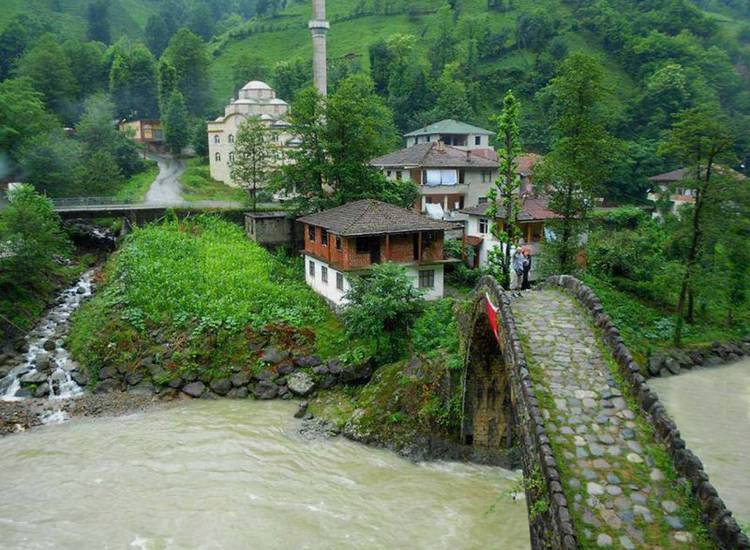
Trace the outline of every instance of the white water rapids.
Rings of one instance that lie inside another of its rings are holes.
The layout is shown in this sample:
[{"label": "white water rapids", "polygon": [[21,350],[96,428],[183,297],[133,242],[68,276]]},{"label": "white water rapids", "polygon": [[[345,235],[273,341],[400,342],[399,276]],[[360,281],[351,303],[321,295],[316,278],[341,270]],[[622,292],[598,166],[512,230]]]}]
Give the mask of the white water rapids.
[{"label": "white water rapids", "polygon": [[[62,292],[58,297],[55,304],[26,336],[28,348],[21,364],[11,370],[4,378],[0,379],[0,400],[11,401],[34,396],[22,387],[23,383],[33,384],[41,391],[37,396],[43,396],[58,401],[82,395],[82,390],[72,377],[71,372],[75,366],[64,346],[64,340],[68,330],[68,321],[73,312],[92,294],[94,270],[90,270],[82,275],[76,284]],[[53,422],[64,419],[59,411],[50,414],[44,421]]]}]

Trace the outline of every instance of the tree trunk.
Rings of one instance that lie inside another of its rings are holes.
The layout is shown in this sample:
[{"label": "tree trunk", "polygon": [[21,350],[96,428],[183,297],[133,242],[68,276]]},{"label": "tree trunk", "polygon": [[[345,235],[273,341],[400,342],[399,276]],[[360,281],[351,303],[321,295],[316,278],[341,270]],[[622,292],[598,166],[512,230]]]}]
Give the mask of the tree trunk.
[{"label": "tree trunk", "polygon": [[705,180],[702,187],[697,188],[695,208],[693,213],[692,228],[692,235],[691,244],[688,255],[686,268],[682,283],[677,306],[677,313],[676,324],[673,341],[675,347],[681,347],[682,343],[682,334],[683,330],[685,309],[688,297],[693,269],[696,263],[701,239],[701,230],[700,217],[705,197],[710,181],[713,158],[709,158],[706,169]]},{"label": "tree trunk", "polygon": [[688,296],[687,309],[686,320],[688,324],[694,324],[695,320],[694,313],[694,292],[691,286],[688,290]]}]

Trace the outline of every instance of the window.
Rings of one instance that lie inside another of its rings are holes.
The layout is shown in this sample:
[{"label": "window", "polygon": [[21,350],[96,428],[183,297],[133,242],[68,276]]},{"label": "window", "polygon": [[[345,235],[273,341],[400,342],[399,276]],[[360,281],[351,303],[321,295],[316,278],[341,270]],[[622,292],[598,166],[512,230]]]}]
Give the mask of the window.
[{"label": "window", "polygon": [[228,137],[228,142],[230,143],[234,143],[234,135],[231,135],[231,133]]},{"label": "window", "polygon": [[342,273],[337,273],[336,276],[336,288],[341,291],[345,290],[344,289],[344,278]]},{"label": "window", "polygon": [[326,229],[321,229],[321,242],[323,246],[328,246],[328,233]]},{"label": "window", "polygon": [[426,138],[426,142],[429,142],[427,143],[431,142],[431,136],[428,135]]},{"label": "window", "polygon": [[482,234],[487,234],[488,232],[489,220],[486,218],[480,218],[479,223],[479,233]]},{"label": "window", "polygon": [[316,236],[315,226],[308,226],[308,240],[311,242],[315,242]]},{"label": "window", "polygon": [[221,161],[221,155],[218,151],[215,155],[215,159],[218,163],[219,162]]},{"label": "window", "polygon": [[478,204],[486,204],[488,201],[487,197],[479,197],[478,200]]},{"label": "window", "polygon": [[397,181],[401,181],[402,179],[402,173],[401,171],[397,171],[396,174],[396,179]]},{"label": "window", "polygon": [[220,137],[219,135],[215,135],[214,138],[214,143],[216,144],[220,144]]},{"label": "window", "polygon": [[360,254],[369,252],[370,248],[368,239],[363,237],[357,237],[356,240],[356,253]]},{"label": "window", "polygon": [[327,284],[328,282],[328,269],[326,266],[322,266],[321,269],[321,279],[323,283]]},{"label": "window", "polygon": [[272,136],[272,140],[274,143],[278,143],[279,141],[279,136],[277,133],[273,133]]},{"label": "window", "polygon": [[391,170],[387,170],[386,172],[386,176],[389,180],[392,176],[392,172]]},{"label": "window", "polygon": [[310,277],[314,278],[315,276],[315,262],[311,260],[309,262],[309,273]]},{"label": "window", "polygon": [[456,185],[458,182],[458,174],[455,169],[449,170],[426,170],[426,174],[425,181],[427,186],[452,185]]},{"label": "window", "polygon": [[235,156],[233,152],[230,152],[229,155],[229,162],[234,162]]},{"label": "window", "polygon": [[477,146],[481,145],[481,136],[475,136],[475,145]]},{"label": "window", "polygon": [[485,183],[491,181],[492,173],[490,170],[482,170],[482,182]]},{"label": "window", "polygon": [[418,277],[418,285],[420,289],[431,289],[435,287],[435,270],[420,270]]},{"label": "window", "polygon": [[335,238],[335,242],[336,250],[341,251],[342,249],[342,242],[341,237],[337,236]]}]

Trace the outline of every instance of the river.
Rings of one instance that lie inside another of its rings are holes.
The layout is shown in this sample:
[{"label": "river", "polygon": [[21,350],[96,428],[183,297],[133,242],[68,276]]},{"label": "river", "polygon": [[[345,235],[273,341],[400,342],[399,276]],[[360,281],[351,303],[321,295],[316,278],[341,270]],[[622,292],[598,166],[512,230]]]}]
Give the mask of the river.
[{"label": "river", "polygon": [[456,463],[413,464],[387,451],[373,449],[340,438],[307,440],[299,434],[292,403],[221,400],[184,403],[131,416],[75,421],[0,439],[0,548],[144,548],[153,549],[192,548],[499,548],[510,550],[530,548],[525,503],[500,496],[512,489],[516,475],[503,469]]},{"label": "river", "polygon": [[747,463],[750,452],[750,358],[734,364],[708,369],[701,369],[678,376],[650,380],[649,384],[655,389],[676,423],[688,445],[701,459],[710,479],[739,523],[750,524],[750,468]]}]

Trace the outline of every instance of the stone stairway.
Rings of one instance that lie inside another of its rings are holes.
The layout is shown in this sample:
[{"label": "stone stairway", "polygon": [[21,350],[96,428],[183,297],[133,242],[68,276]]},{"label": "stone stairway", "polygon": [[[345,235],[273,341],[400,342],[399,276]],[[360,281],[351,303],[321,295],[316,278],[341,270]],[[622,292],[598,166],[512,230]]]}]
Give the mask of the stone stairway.
[{"label": "stone stairway", "polygon": [[585,548],[714,548],[713,544],[705,534],[695,505],[684,482],[677,480],[663,447],[657,442],[647,421],[640,417],[640,409],[621,392],[610,353],[605,348],[588,315],[573,297],[556,288],[513,294],[512,309],[523,344],[526,357],[571,512],[579,544]]}]

